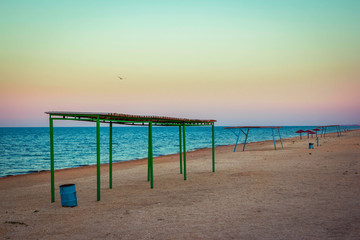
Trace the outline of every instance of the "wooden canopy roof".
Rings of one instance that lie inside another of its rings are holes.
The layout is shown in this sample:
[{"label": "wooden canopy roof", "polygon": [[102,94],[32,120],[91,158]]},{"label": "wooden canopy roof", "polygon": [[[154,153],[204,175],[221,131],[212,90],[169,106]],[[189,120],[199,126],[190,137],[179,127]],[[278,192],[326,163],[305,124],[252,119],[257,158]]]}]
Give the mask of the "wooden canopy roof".
[{"label": "wooden canopy roof", "polygon": [[162,116],[155,116],[135,115],[119,113],[95,112],[82,112],[60,111],[49,111],[44,113],[51,115],[55,119],[62,119],[82,121],[89,121],[96,122],[99,117],[99,122],[107,123],[111,122],[113,123],[131,125],[143,125],[147,124],[151,122],[155,125],[164,126],[179,125],[183,124],[190,125],[212,125],[217,121],[215,120],[189,119],[187,118],[178,118]]}]

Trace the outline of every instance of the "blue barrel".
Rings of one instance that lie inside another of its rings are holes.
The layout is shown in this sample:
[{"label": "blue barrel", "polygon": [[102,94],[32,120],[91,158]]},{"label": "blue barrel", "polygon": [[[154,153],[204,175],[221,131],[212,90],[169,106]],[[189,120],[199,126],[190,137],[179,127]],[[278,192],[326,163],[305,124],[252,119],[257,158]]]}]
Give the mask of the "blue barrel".
[{"label": "blue barrel", "polygon": [[314,149],[314,143],[309,143],[309,149]]},{"label": "blue barrel", "polygon": [[73,207],[77,206],[77,198],[76,193],[75,184],[65,184],[60,186],[61,203],[63,207]]}]

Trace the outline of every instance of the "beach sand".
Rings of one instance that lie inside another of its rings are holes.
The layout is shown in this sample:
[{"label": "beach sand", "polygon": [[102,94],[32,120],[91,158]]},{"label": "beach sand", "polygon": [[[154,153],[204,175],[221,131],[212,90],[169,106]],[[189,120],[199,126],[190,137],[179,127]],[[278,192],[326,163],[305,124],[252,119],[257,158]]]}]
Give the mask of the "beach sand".
[{"label": "beach sand", "polygon": [[[360,131],[345,132],[340,138],[335,134],[329,134],[324,138],[320,138],[320,146],[311,150],[307,149],[309,140],[305,137],[301,141],[297,138],[285,140],[283,149],[277,144],[278,150],[274,151],[272,141],[248,144],[245,152],[241,152],[241,145],[235,154],[232,146],[216,147],[216,173],[211,172],[211,149],[203,149],[187,153],[187,180],[183,181],[183,175],[179,174],[179,155],[172,155],[154,158],[154,189],[150,189],[147,179],[147,159],[113,164],[113,189],[108,189],[108,165],[102,165],[101,174],[101,201],[96,202],[96,167],[92,166],[55,171],[56,203],[50,203],[50,172],[45,172],[0,178],[0,239],[360,239]],[[61,207],[59,185],[67,183],[76,183],[78,206],[73,208]]]}]

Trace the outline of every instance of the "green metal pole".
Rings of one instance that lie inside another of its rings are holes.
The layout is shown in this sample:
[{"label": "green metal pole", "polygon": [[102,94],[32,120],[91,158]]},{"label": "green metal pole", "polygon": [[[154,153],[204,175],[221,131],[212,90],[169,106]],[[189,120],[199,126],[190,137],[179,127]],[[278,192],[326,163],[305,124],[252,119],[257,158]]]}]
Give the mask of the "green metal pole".
[{"label": "green metal pole", "polygon": [[187,179],[186,174],[186,145],[185,130],[185,122],[183,125],[183,155],[184,153],[183,159],[184,167],[183,171],[184,175],[184,180],[186,180]]},{"label": "green metal pole", "polygon": [[55,202],[55,195],[54,178],[54,148],[53,131],[53,120],[50,114],[49,118],[50,132],[50,150],[51,168],[51,202]]},{"label": "green metal pole", "polygon": [[112,122],[110,122],[109,130],[110,128],[109,137],[109,188],[112,189]]},{"label": "green metal pole", "polygon": [[181,175],[183,171],[182,170],[182,141],[181,130],[181,126],[179,126],[179,138],[180,154],[180,173]]},{"label": "green metal pole", "polygon": [[150,138],[150,123],[149,121],[148,138],[148,169],[147,180],[149,183],[151,174],[150,172],[151,168],[150,167],[151,164],[150,159],[151,158],[150,155],[150,141],[151,143]]},{"label": "green metal pole", "polygon": [[149,148],[150,150],[150,145],[148,145],[148,168],[147,181],[150,181],[150,151]]},{"label": "green metal pole", "polygon": [[100,124],[99,117],[97,118],[96,127],[96,139],[97,149],[97,201],[100,201]]},{"label": "green metal pole", "polygon": [[153,187],[153,154],[152,137],[152,122],[149,122],[149,154],[150,170],[150,185],[152,189]]},{"label": "green metal pole", "polygon": [[215,138],[214,123],[212,126],[212,171],[215,172]]}]

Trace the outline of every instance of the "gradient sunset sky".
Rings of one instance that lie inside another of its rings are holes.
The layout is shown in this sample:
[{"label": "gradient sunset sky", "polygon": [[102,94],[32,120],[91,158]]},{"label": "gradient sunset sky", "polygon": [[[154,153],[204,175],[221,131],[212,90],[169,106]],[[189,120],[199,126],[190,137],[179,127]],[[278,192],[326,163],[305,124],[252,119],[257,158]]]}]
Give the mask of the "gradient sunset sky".
[{"label": "gradient sunset sky", "polygon": [[[360,123],[360,0],[334,1],[330,0],[308,1],[277,0],[267,1],[150,1],[18,1],[2,0],[0,4],[0,127],[13,126],[48,126],[48,116],[43,112],[53,110],[113,112],[146,115],[158,115],[219,120],[217,125],[315,125]],[[118,79],[119,75],[128,78],[122,81]]]}]

